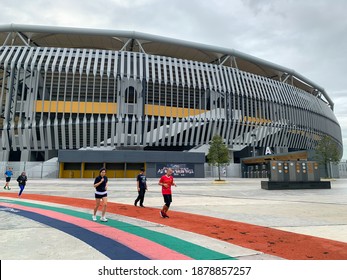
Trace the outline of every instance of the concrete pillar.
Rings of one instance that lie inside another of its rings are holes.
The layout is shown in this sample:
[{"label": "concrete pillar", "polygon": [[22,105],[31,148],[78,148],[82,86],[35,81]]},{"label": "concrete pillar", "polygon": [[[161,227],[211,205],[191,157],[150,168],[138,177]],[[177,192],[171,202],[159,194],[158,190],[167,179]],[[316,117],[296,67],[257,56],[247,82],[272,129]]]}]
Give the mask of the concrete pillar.
[{"label": "concrete pillar", "polygon": [[3,150],[1,151],[0,152],[0,160],[4,162],[7,162],[9,159],[9,151]]},{"label": "concrete pillar", "polygon": [[25,162],[30,161],[30,151],[26,149],[24,150],[22,150],[21,153],[21,162]]}]

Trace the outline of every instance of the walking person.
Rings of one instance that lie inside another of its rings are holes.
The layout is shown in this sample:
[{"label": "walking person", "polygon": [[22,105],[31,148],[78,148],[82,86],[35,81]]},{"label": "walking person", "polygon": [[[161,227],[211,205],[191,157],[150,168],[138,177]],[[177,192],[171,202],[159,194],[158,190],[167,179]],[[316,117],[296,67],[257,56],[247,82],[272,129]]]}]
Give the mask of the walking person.
[{"label": "walking person", "polygon": [[144,173],[145,173],[145,169],[141,167],[140,172],[137,177],[137,186],[138,196],[135,201],[133,205],[137,206],[137,203],[140,202],[140,207],[144,207],[143,203],[144,201],[145,193],[148,189],[147,188],[147,179]]},{"label": "walking person", "polygon": [[108,179],[106,176],[106,170],[105,168],[101,168],[99,172],[99,176],[95,178],[94,183],[95,193],[95,197],[96,203],[92,217],[93,221],[96,221],[97,219],[96,215],[101,202],[102,200],[102,214],[100,220],[100,221],[105,222],[107,222],[107,218],[105,217],[107,205],[107,197]]},{"label": "walking person", "polygon": [[27,179],[26,173],[23,171],[19,177],[18,176],[17,180],[20,190],[18,194],[18,197],[21,197],[22,193],[23,192],[26,185]]},{"label": "walking person", "polygon": [[165,205],[164,203],[162,210],[160,212],[161,217],[165,218],[169,218],[169,216],[167,214],[168,211],[171,203],[172,201],[172,193],[171,186],[177,186],[172,175],[173,171],[171,168],[168,168],[165,175],[163,175],[160,179],[158,184],[162,186],[162,193],[164,200]]},{"label": "walking person", "polygon": [[11,180],[12,175],[13,177],[13,172],[11,167],[9,167],[8,170],[6,170],[4,174],[6,178],[6,182],[4,187],[5,191],[6,189],[9,190],[11,189],[9,185],[9,184]]}]

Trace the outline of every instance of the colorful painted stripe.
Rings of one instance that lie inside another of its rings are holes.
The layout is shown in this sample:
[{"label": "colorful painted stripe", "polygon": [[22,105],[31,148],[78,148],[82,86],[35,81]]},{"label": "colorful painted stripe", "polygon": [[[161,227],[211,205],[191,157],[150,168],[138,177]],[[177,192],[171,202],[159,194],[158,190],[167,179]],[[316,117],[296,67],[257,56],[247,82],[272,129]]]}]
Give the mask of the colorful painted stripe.
[{"label": "colorful painted stripe", "polygon": [[15,209],[19,211],[11,211],[10,213],[24,217],[38,222],[59,230],[77,238],[86,243],[100,252],[109,258],[113,260],[144,260],[148,259],[148,258],[116,241],[112,239],[91,231],[82,227],[76,225],[70,222],[66,222],[59,219],[53,218],[45,214],[37,213],[36,211],[32,211],[32,209],[25,210],[26,207],[13,207],[13,205],[8,205],[1,203],[0,208],[6,207],[10,207]]},{"label": "colorful painted stripe", "polygon": [[[64,221],[72,225],[80,227],[86,229],[90,230],[94,233],[104,236],[122,244],[127,247],[145,256],[149,259],[162,259],[179,260],[192,259],[174,251],[143,238],[108,226],[104,224],[100,224],[95,222],[79,218],[53,211],[36,208],[29,207],[25,206],[2,203],[1,205],[14,208],[20,210],[33,212],[43,216],[49,217],[57,220]],[[101,242],[107,243],[109,241],[107,240]],[[79,236],[72,235],[80,239]],[[109,246],[113,246],[110,243]],[[126,257],[122,259],[128,259]],[[91,243],[84,241],[89,244]]]},{"label": "colorful painted stripe", "polygon": [[151,259],[203,259],[207,260],[226,259],[235,259],[229,256],[203,247],[166,234],[153,231],[127,223],[109,219],[107,225],[104,225],[90,221],[90,214],[85,213],[69,209],[54,207],[50,206],[19,201],[11,201],[11,204],[1,203],[3,205],[14,208],[29,207],[21,209],[35,212],[65,221],[69,221],[83,228],[91,228],[99,234],[112,238],[117,237],[116,241],[120,242],[124,245],[135,250],[145,256]]}]

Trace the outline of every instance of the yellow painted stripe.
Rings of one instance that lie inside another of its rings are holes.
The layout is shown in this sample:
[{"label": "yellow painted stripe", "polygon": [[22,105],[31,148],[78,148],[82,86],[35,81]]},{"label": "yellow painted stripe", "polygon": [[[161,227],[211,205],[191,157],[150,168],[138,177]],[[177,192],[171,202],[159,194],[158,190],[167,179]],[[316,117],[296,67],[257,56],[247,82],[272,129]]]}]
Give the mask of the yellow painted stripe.
[{"label": "yellow painted stripe", "polygon": [[[36,112],[39,113],[43,112],[46,113],[71,113],[69,112],[83,114],[85,113],[90,114],[117,114],[117,103],[110,103],[102,102],[104,103],[94,102],[75,102],[66,101],[68,102],[58,101],[45,101],[38,100],[36,103]],[[147,104],[145,107],[145,114],[147,115],[173,117],[177,117],[182,118],[191,116],[195,116],[206,112],[206,110],[191,109],[183,108],[179,108],[166,106],[152,105]]]},{"label": "yellow painted stripe", "polygon": [[185,108],[179,107],[181,108],[167,106],[151,105],[147,104],[146,106],[145,104],[145,114],[150,115],[159,116],[174,117],[185,118],[183,117],[195,116],[201,114],[202,114],[207,111],[206,110],[192,109]]},{"label": "yellow painted stripe", "polygon": [[58,101],[44,101],[38,100],[40,101],[36,101],[36,112],[41,113],[39,112],[52,113],[64,113],[62,112],[68,113],[72,112],[73,113],[86,113],[91,114],[89,113],[106,114],[117,114],[117,103],[110,103],[88,102],[74,102],[66,101],[68,102]]},{"label": "yellow painted stripe", "polygon": [[261,118],[256,117],[244,116],[244,118],[243,118],[245,122],[249,121],[250,122],[254,122],[263,124],[266,123],[271,123],[271,120],[267,119]]}]

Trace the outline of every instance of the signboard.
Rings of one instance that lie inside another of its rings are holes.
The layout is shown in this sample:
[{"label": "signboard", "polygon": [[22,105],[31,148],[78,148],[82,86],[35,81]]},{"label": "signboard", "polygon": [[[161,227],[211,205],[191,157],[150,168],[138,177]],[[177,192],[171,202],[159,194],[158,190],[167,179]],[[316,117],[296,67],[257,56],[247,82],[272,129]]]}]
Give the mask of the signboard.
[{"label": "signboard", "polygon": [[269,155],[273,154],[273,153],[270,148],[271,147],[266,147],[265,154],[265,155]]},{"label": "signboard", "polygon": [[194,178],[194,164],[183,164],[177,163],[173,164],[165,163],[157,163],[156,166],[157,172],[156,170],[157,177],[160,177],[165,174],[167,169],[170,168],[173,170],[173,174],[171,174],[175,177],[179,177]]}]

